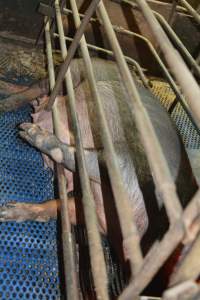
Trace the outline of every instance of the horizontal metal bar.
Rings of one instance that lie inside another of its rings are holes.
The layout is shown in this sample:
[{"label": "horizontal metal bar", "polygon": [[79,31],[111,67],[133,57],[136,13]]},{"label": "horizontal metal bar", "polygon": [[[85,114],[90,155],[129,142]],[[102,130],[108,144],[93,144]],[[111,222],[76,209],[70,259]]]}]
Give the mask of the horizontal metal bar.
[{"label": "horizontal metal bar", "polygon": [[[65,8],[63,8],[62,13],[67,14],[65,15],[73,14],[72,11],[72,10]],[[99,22],[98,19],[98,18],[91,17],[90,20],[90,22]],[[79,13],[79,16],[82,18],[86,17],[85,16],[85,14]]]},{"label": "horizontal metal bar", "polygon": [[200,16],[198,12],[185,0],[179,0],[179,4],[180,2],[194,18],[197,23],[200,24]]},{"label": "horizontal metal bar", "polygon": [[[66,294],[68,298],[74,300],[78,300],[79,298],[78,292],[77,277],[75,262],[74,255],[74,247],[72,242],[73,240],[71,234],[71,227],[69,219],[68,208],[68,199],[66,187],[66,180],[64,174],[64,168],[57,165],[58,177],[59,193],[61,201],[61,210],[62,232],[63,252],[64,260],[64,264],[65,280],[66,284],[65,286],[66,290]],[[50,34],[50,30],[49,21],[48,22],[45,17],[45,29],[46,48],[48,64],[49,79],[50,85],[51,90],[55,83],[55,78],[53,60],[51,43]],[[59,111],[57,108],[56,102],[52,111],[53,120],[53,124],[56,136],[59,138],[62,134],[61,132],[61,128],[58,126],[60,117]]]},{"label": "horizontal metal bar", "polygon": [[[147,0],[147,2],[151,4],[155,4],[167,7],[172,6],[172,3],[159,1],[157,0]],[[177,4],[176,9],[181,12],[186,12],[187,10],[183,7],[179,5],[178,6]]]},{"label": "horizontal metal bar", "polygon": [[[87,231],[92,270],[95,288],[97,294],[97,298],[103,300],[109,299],[107,283],[108,283],[105,263],[103,250],[102,248],[100,234],[98,228],[98,223],[95,206],[94,198],[91,190],[89,178],[87,171],[82,142],[80,127],[76,110],[75,97],[73,86],[72,78],[69,70],[65,76],[65,81],[67,89],[71,114],[72,123],[74,131],[75,138],[76,152],[82,192],[82,200]],[[56,0],[55,4],[57,23],[59,33],[60,41],[60,46],[62,55],[64,61],[67,56],[67,50],[65,41],[64,37],[64,33],[60,9],[58,0]],[[72,287],[67,287],[70,289]]]},{"label": "horizontal metal bar", "polygon": [[[127,56],[124,56],[124,57],[127,62],[135,67],[134,70],[138,72],[138,76],[139,76],[144,86],[147,88],[151,87],[151,83],[149,79],[148,79],[144,73],[145,69],[140,66],[138,62],[131,58]],[[92,50],[96,50],[95,51],[104,53],[112,57],[114,56],[113,52],[107,49],[95,46],[96,45],[88,44],[87,42],[87,47]],[[65,40],[67,41],[71,41],[74,39],[66,36],[65,35]],[[55,33],[52,35],[56,38],[59,38],[59,35],[56,33]]]},{"label": "horizontal metal bar", "polygon": [[153,13],[148,5],[145,0],[135,0],[142,12],[153,33],[157,40],[167,62],[170,68],[181,88],[186,97],[186,99],[194,117],[198,127],[200,127],[200,112],[199,105],[200,93],[200,89],[196,81],[182,59],[179,53],[175,50],[164,31],[159,23],[156,19]]},{"label": "horizontal metal bar", "polygon": [[[176,96],[178,101],[180,101],[180,102],[187,114],[194,127],[195,127],[198,132],[200,132],[200,131],[197,125],[194,120],[194,118],[189,110],[184,98],[178,87],[176,83],[173,79],[169,72],[160,58],[151,42],[145,37],[139,34],[123,28],[123,27],[115,25],[112,25],[113,29],[117,32],[121,34],[124,34],[137,37],[143,40],[148,46],[153,55],[160,66],[170,85]],[[126,56],[124,56],[125,60],[129,63],[133,64],[136,68],[141,79],[144,85],[148,88],[152,85],[151,84],[143,72],[143,70],[137,62],[131,58]],[[88,48],[91,49],[98,51],[103,52],[111,56],[114,56],[113,52],[109,50],[102,48],[89,44],[87,44]],[[134,4],[129,0],[122,0],[122,3],[126,3],[132,6]],[[66,14],[70,14],[73,12],[72,11],[68,9],[64,9],[65,12],[66,10]],[[74,39],[67,37],[64,38],[67,40],[71,41]],[[58,37],[58,34],[54,33],[54,37]],[[84,14],[79,14],[80,17],[84,17]],[[94,21],[96,22],[99,20],[95,18]],[[92,17],[90,20],[93,21]]]},{"label": "horizontal metal bar", "polygon": [[175,185],[172,179],[167,163],[160,145],[156,136],[155,132],[148,115],[142,103],[138,92],[132,77],[125,61],[120,47],[116,37],[110,21],[103,3],[101,2],[98,7],[97,11],[102,23],[103,24],[110,43],[114,52],[121,76],[125,86],[130,99],[130,108],[134,118],[144,146],[145,150],[154,178],[155,183],[160,195],[162,195],[163,201],[169,218],[171,223],[175,222],[175,220],[180,219],[182,213],[182,209],[179,200],[177,196],[176,191]]}]

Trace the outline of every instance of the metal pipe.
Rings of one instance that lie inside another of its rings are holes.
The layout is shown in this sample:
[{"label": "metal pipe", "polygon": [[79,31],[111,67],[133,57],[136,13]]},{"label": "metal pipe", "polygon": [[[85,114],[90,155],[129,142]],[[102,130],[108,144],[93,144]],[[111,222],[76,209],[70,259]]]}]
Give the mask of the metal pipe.
[{"label": "metal pipe", "polygon": [[[126,34],[128,35],[137,37],[143,40],[148,46],[150,50],[160,66],[170,85],[176,96],[178,101],[180,101],[180,102],[187,114],[190,120],[197,131],[199,132],[199,128],[198,127],[194,121],[194,118],[189,110],[184,98],[178,87],[176,83],[173,79],[169,72],[160,58],[151,42],[145,37],[139,34],[123,28],[123,27],[115,25],[112,25],[113,29],[121,34]],[[143,83],[148,89],[151,84],[143,72],[142,68],[140,66],[136,61],[129,57],[125,56],[123,57],[127,60],[126,61],[134,65],[137,69],[139,75]],[[91,49],[103,52],[109,55],[114,56],[113,52],[109,50],[102,48],[89,44],[87,44],[88,48]],[[128,0],[123,0],[123,3],[126,3],[132,6],[136,5],[134,4]],[[67,40],[71,41],[74,39],[67,37],[64,38]],[[72,13],[72,11],[68,9],[66,9],[66,13]],[[94,19],[94,21],[91,17],[91,21],[93,21],[97,22],[98,19]],[[79,14],[80,17],[84,17],[84,14]],[[55,37],[58,37],[58,34],[54,34]],[[197,62],[194,63],[197,64]],[[199,66],[198,69],[199,71]]]},{"label": "metal pipe", "polygon": [[175,285],[181,282],[189,280],[195,280],[199,277],[200,267],[199,253],[200,245],[200,234],[199,234],[196,239],[187,252],[185,256],[186,257],[183,257],[179,263],[178,267],[176,267],[175,271],[172,275],[170,279],[170,286]]},{"label": "metal pipe", "polygon": [[[68,199],[66,187],[66,181],[64,175],[64,168],[57,165],[58,180],[59,188],[59,193],[61,201],[61,211],[62,231],[62,235],[64,262],[64,268],[66,284],[65,286],[66,290],[66,294],[68,299],[77,300],[79,299],[78,292],[78,288],[76,275],[76,269],[74,257],[74,248],[72,243],[71,228],[69,219],[68,208]],[[51,42],[50,34],[49,21],[46,21],[45,17],[45,30],[46,48],[48,64],[49,80],[51,89],[53,88],[55,81],[54,67],[53,62]],[[61,134],[62,134],[58,125],[59,119],[60,118],[58,109],[56,103],[55,104],[52,111],[53,123],[56,136],[59,138]]]},{"label": "metal pipe", "polygon": [[127,286],[118,299],[121,300],[131,300],[138,296],[148,284],[156,273],[157,273],[159,269],[164,263],[177,246],[181,241],[184,235],[184,229],[181,223],[178,222],[172,226],[165,235],[161,242],[154,245],[151,249],[146,256],[142,267],[136,278]]},{"label": "metal pipe", "polygon": [[78,46],[80,40],[89,22],[92,15],[93,15],[100,0],[92,0],[92,1],[87,9],[85,13],[85,16],[76,32],[73,40],[69,48],[67,57],[66,57],[59,70],[55,85],[50,96],[49,101],[47,106],[47,110],[51,110],[52,106],[53,106],[54,102],[64,78],[68,68],[71,60],[73,57]]},{"label": "metal pipe", "polygon": [[[127,192],[124,187],[119,168],[115,152],[110,133],[106,119],[101,99],[99,95],[96,83],[92,64],[87,47],[86,41],[84,35],[80,41],[80,45],[89,83],[91,90],[93,98],[96,104],[97,112],[99,119],[100,131],[104,149],[104,153],[107,167],[110,178],[116,206],[123,237],[123,243],[126,248],[127,255],[130,261],[131,269],[133,275],[137,273],[141,267],[142,261],[142,255],[140,247],[140,240],[139,235],[137,231],[136,225],[133,220],[132,210],[128,201],[128,196]],[[77,6],[75,0],[70,0],[70,2],[73,13],[75,25],[76,27],[80,26],[80,18],[78,12]]]},{"label": "metal pipe", "polygon": [[190,65],[196,72],[195,72],[198,76],[200,79],[200,68],[195,60],[179,38],[174,31],[169,25],[168,23],[163,16],[158,13],[154,11],[153,12],[154,14],[164,28],[168,33],[170,37],[178,48],[179,48],[180,51]]},{"label": "metal pipe", "polygon": [[197,23],[200,24],[200,16],[198,12],[185,0],[179,0],[179,1],[187,10],[194,18]]},{"label": "metal pipe", "polygon": [[[91,263],[92,270],[96,293],[97,293],[97,298],[103,300],[109,299],[108,295],[107,280],[107,276],[105,263],[103,250],[102,248],[100,234],[98,230],[98,222],[96,212],[94,199],[91,191],[89,178],[87,172],[81,135],[80,126],[78,121],[78,117],[76,112],[75,97],[72,79],[71,74],[69,69],[65,76],[65,82],[67,89],[70,107],[71,115],[75,138],[77,160],[78,164],[78,169],[80,177],[82,192],[82,199],[85,219],[88,238]],[[64,33],[62,21],[59,4],[59,0],[55,0],[55,4],[57,23],[60,39],[60,46],[62,55],[64,61],[67,56],[67,50],[64,37]]]},{"label": "metal pipe", "polygon": [[[151,86],[150,80],[148,79],[144,73],[145,69],[144,69],[140,66],[138,62],[131,58],[127,56],[124,56],[124,57],[127,62],[135,67],[134,69],[138,72],[138,76],[139,76],[144,86],[149,89]],[[89,49],[104,53],[112,57],[114,56],[113,52],[107,49],[95,46],[96,45],[88,44],[87,42],[87,46]],[[65,40],[67,41],[71,41],[74,39],[66,36],[65,35]],[[59,35],[55,33],[52,35],[57,38],[59,38]]]},{"label": "metal pipe", "polygon": [[183,44],[182,42],[174,31],[168,24],[164,17],[160,14],[155,11],[153,11],[154,14],[159,21],[163,26],[164,28],[168,33],[170,37],[182,53],[185,57],[185,58],[190,65],[196,72],[199,78],[200,76],[200,68],[196,62],[195,60],[187,49]]},{"label": "metal pipe", "polygon": [[176,15],[176,11],[178,3],[178,0],[171,0],[173,1],[172,4],[172,5],[168,19],[168,23],[171,27],[173,23]]},{"label": "metal pipe", "polygon": [[[71,14],[69,15],[72,15],[72,10],[65,8],[63,8],[62,13],[67,15]],[[91,17],[90,20],[90,22],[99,22],[98,19],[98,18]],[[86,17],[85,16],[85,14],[79,13],[79,16],[82,18]]]},{"label": "metal pipe", "polygon": [[[160,25],[153,14],[153,13],[148,5],[145,0],[135,0],[142,12],[153,33],[157,40],[167,62],[170,68],[186,97],[186,101],[187,101],[190,107],[198,127],[200,127],[200,112],[199,105],[200,93],[200,89],[197,83],[185,64],[180,55],[174,48]],[[188,90],[188,86],[190,87]]]},{"label": "metal pipe", "polygon": [[[144,260],[144,262],[141,271],[137,275],[137,276],[127,287],[122,293],[118,300],[131,300],[139,294],[141,293],[168,258],[182,240],[187,232],[184,228],[180,221],[171,226],[168,231],[165,235],[161,242],[155,244],[148,253]],[[200,210],[200,190],[198,190],[188,205],[183,213],[183,217],[182,219],[185,226],[188,230],[199,214]]]},{"label": "metal pipe", "polygon": [[[196,130],[200,133],[200,131],[196,124],[194,120],[194,118],[188,108],[188,106],[185,100],[185,99],[179,89],[179,88],[174,80],[163,62],[159,56],[151,42],[145,37],[137,33],[130,31],[118,26],[114,25],[113,24],[113,29],[117,32],[123,33],[129,35],[136,37],[142,40],[146,43],[154,57],[159,65],[169,84],[174,92],[176,96],[178,101],[180,101],[181,104],[187,114],[189,118]],[[122,1],[131,5],[131,2],[128,0],[124,0]]]},{"label": "metal pipe", "polygon": [[[163,6],[167,6],[171,5],[171,3],[158,1],[156,0],[147,0],[148,4],[149,3],[155,4]],[[183,7],[179,5],[177,5],[176,8],[178,11],[186,12],[187,10]],[[174,0],[176,1],[178,0]]]},{"label": "metal pipe", "polygon": [[160,195],[162,195],[163,201],[169,218],[171,223],[175,222],[176,220],[181,218],[182,213],[182,209],[176,192],[176,188],[172,178],[165,158],[148,115],[142,103],[138,92],[130,72],[124,58],[110,21],[105,8],[103,2],[101,2],[97,9],[98,14],[105,28],[106,33],[110,42],[117,61],[120,73],[126,88],[128,94],[130,99],[130,108],[134,118],[144,146],[145,150],[154,178],[155,183]]}]

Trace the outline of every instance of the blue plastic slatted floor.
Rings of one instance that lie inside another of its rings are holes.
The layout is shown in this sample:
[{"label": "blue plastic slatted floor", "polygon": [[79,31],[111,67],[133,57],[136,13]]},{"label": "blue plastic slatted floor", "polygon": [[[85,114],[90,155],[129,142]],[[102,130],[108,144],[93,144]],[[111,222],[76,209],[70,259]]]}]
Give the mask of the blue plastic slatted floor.
[{"label": "blue plastic slatted floor", "polygon": [[[27,299],[47,299],[51,300],[59,298],[59,293],[57,247],[57,235],[56,222],[52,221],[47,223],[30,222],[18,223],[0,223],[0,300]],[[25,107],[15,112],[11,112],[0,115],[0,205],[12,201],[41,202],[47,199],[53,198],[53,189],[52,174],[49,169],[44,169],[42,159],[40,153],[21,140],[18,135],[17,125],[23,122],[30,121],[30,107]]]}]

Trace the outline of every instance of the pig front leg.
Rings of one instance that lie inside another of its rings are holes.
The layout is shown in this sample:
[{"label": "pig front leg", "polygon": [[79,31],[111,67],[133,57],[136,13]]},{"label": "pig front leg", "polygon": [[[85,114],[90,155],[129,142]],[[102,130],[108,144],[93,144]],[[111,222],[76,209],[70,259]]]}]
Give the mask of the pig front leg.
[{"label": "pig front leg", "polygon": [[[52,219],[56,219],[58,214],[60,210],[60,200],[58,199],[54,199],[39,204],[33,203],[15,202],[11,202],[4,206],[0,206],[0,222],[6,222],[11,221],[18,222],[31,221],[46,222]],[[75,202],[73,197],[69,197],[68,200],[68,207],[69,219],[72,224],[76,224],[77,223],[75,210]]]},{"label": "pig front leg", "polygon": [[[19,126],[23,130],[18,134],[24,139],[42,152],[50,156],[54,161],[63,165],[67,169],[73,172],[77,171],[76,170],[75,153],[75,148],[72,146],[63,143],[53,134],[47,131],[42,129],[37,125],[30,123],[24,123]],[[97,156],[98,152],[94,150],[85,150],[86,165],[88,173],[90,179],[96,182],[100,183],[100,177]]]}]

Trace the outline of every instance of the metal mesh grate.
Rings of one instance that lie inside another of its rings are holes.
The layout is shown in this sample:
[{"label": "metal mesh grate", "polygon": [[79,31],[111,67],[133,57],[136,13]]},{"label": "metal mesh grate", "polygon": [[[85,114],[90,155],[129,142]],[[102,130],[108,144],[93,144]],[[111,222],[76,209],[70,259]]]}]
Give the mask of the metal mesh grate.
[{"label": "metal mesh grate", "polygon": [[[184,144],[186,148],[193,149],[199,149],[200,147],[200,137],[198,133],[194,127],[192,123],[188,117],[182,106],[178,103],[172,113],[171,116],[176,125]],[[168,110],[170,106],[173,102],[175,98],[175,95],[172,90],[168,83],[162,81],[152,80],[152,84],[153,84],[152,90],[153,94],[159,98],[164,107]]]},{"label": "metal mesh grate", "polygon": [[[57,229],[56,222],[52,221],[47,223],[30,222],[20,223],[0,223],[0,297],[2,300],[9,299],[57,299],[59,292],[58,266],[57,249]],[[18,111],[13,113],[7,113],[0,116],[0,205],[4,204],[10,201],[40,202],[53,197],[53,192],[52,175],[49,169],[43,169],[43,163],[40,153],[19,139],[17,125],[25,121],[30,121],[30,108],[26,107]]]},{"label": "metal mesh grate", "polygon": [[[4,300],[19,299],[42,299],[57,300],[60,293],[58,249],[59,245],[56,220],[45,223],[33,222],[16,223],[14,222],[0,223],[0,299]],[[43,164],[43,160],[39,152],[19,138],[17,125],[23,122],[30,121],[30,107],[25,107],[15,112],[4,113],[0,117],[0,205],[3,205],[11,201],[40,203],[45,200],[53,198],[53,185],[52,172],[48,169],[44,169]],[[85,231],[83,227],[76,227],[76,236],[80,254],[84,251],[85,255],[83,265],[80,261],[80,276],[82,283],[82,290],[85,295],[92,292],[93,288],[88,251],[88,245],[85,238]],[[118,295],[124,286],[124,275],[119,265],[114,258],[112,254],[108,243],[106,239],[102,237],[104,252],[106,258],[110,284],[110,293],[113,295]],[[85,271],[86,263],[87,265],[87,273]]]}]

